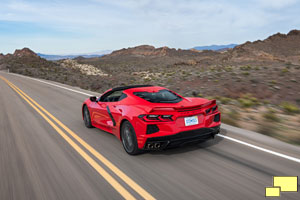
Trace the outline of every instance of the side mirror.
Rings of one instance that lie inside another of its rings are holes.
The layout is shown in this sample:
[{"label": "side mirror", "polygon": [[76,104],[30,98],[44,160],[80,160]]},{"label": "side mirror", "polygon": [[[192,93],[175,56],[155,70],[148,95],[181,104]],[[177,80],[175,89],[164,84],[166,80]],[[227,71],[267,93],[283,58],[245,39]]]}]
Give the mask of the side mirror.
[{"label": "side mirror", "polygon": [[89,98],[91,102],[96,102],[97,100],[96,96],[92,96]]}]

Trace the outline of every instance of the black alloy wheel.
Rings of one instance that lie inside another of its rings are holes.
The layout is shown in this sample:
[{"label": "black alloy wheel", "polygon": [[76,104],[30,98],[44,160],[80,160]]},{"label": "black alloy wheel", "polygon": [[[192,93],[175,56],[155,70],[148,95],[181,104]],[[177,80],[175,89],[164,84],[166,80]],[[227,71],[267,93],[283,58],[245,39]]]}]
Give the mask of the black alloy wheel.
[{"label": "black alloy wheel", "polygon": [[132,155],[136,155],[141,153],[142,152],[138,147],[136,136],[133,126],[130,124],[131,123],[127,121],[123,123],[121,129],[121,133],[122,143],[125,150],[128,154]]}]

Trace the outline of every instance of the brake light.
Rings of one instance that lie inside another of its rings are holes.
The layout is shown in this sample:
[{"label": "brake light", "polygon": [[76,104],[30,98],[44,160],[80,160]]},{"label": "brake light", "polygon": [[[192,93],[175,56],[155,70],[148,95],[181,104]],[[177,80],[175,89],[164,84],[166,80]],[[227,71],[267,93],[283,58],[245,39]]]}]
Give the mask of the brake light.
[{"label": "brake light", "polygon": [[156,115],[150,114],[152,115],[140,115],[137,117],[146,122],[160,122],[169,121],[173,121],[172,116],[173,115]]}]

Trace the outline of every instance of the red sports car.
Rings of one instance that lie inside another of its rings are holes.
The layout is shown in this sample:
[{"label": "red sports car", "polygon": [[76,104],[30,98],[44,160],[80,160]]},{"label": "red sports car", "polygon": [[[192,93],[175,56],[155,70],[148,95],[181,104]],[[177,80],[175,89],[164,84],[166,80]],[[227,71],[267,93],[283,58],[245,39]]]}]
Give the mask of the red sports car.
[{"label": "red sports car", "polygon": [[220,114],[215,100],[209,100],[201,98],[183,97],[170,90],[162,87],[147,85],[137,85],[133,86],[120,87],[108,90],[98,98],[94,96],[84,101],[82,108],[82,115],[86,127],[90,128],[95,127],[113,134],[122,141],[123,146],[126,152],[132,155],[137,154],[145,150],[158,150],[180,145],[191,142],[196,142],[206,140],[214,137],[220,130]]}]

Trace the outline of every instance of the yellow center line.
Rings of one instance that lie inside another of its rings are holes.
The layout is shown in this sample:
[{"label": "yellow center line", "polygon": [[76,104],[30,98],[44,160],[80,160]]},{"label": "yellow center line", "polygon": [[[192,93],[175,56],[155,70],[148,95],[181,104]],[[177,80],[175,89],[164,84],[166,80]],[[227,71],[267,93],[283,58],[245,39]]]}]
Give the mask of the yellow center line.
[{"label": "yellow center line", "polygon": [[68,136],[57,126],[44,114],[35,106],[25,97],[17,90],[17,87],[12,84],[7,80],[4,77],[0,76],[1,80],[2,79],[14,90],[33,108],[54,128],[77,152],[98,172],[107,182],[111,184],[111,186],[117,190],[125,199],[136,199],[130,193],[107,172],[93,159],[82,149]]},{"label": "yellow center line", "polygon": [[126,183],[135,191],[145,199],[154,200],[156,199],[149,193],[140,186],[133,180],[129,177],[112,163],[101,154],[97,151],[71,130],[45,109],[16,86],[4,78],[2,76],[2,80],[3,79],[14,86],[19,91],[25,96],[29,99],[39,108],[45,113],[59,125],[66,131],[76,140],[105,165],[113,172],[118,176]]}]

